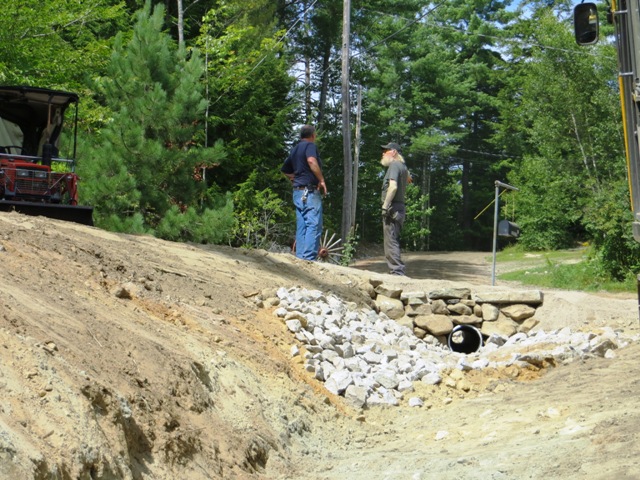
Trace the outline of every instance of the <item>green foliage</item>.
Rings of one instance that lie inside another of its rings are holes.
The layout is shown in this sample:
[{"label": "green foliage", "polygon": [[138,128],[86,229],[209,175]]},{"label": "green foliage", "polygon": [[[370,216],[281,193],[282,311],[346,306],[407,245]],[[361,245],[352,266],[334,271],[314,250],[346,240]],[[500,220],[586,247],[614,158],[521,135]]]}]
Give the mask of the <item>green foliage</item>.
[{"label": "green foliage", "polygon": [[636,288],[636,276],[628,275],[618,280],[613,279],[603,271],[602,266],[597,260],[588,259],[577,263],[558,263],[548,260],[546,265],[528,269],[509,272],[499,275],[500,280],[515,281],[523,284],[549,288],[557,288],[569,290],[622,292],[633,292]]},{"label": "green foliage", "polygon": [[[110,114],[100,132],[91,138],[91,145],[86,148],[92,158],[91,162],[83,163],[79,169],[84,181],[83,193],[85,202],[95,205],[97,226],[109,227],[115,215],[122,219],[117,228],[139,228],[139,216],[143,218],[143,230],[157,230],[165,238],[199,241],[224,238],[225,230],[216,235],[214,225],[201,227],[201,220],[219,221],[209,210],[212,206],[199,172],[216,164],[224,157],[221,142],[208,149],[197,146],[201,128],[198,120],[203,117],[206,106],[200,81],[203,71],[202,61],[195,50],[189,54],[177,46],[163,30],[163,7],[158,6],[152,11],[148,1],[145,8],[136,14],[136,24],[131,37],[121,34],[117,37],[107,76],[96,80],[96,85]],[[229,203],[221,215],[228,215]]]},{"label": "green foliage", "polygon": [[507,247],[498,253],[496,259],[500,269],[507,272],[499,275],[502,280],[514,281],[527,285],[535,285],[541,287],[591,291],[605,290],[610,291],[634,291],[636,283],[636,276],[630,269],[618,278],[612,276],[600,254],[600,249],[590,246],[559,250],[533,252],[523,248],[522,244]]},{"label": "green foliage", "polygon": [[149,234],[153,233],[145,226],[143,216],[137,212],[131,216],[124,217],[113,213],[106,215],[101,212],[94,212],[94,219],[95,225],[109,231],[133,234]]},{"label": "green foliage", "polygon": [[419,188],[414,183],[407,186],[405,201],[406,211],[406,217],[402,232],[402,240],[404,245],[410,250],[424,250],[426,243],[426,237],[431,233],[428,227],[428,219],[434,210],[434,207],[428,208],[428,195],[422,195]]},{"label": "green foliage", "polygon": [[594,249],[593,262],[601,267],[604,276],[613,280],[622,281],[630,275],[636,275],[640,273],[640,244],[633,239],[631,224],[633,217],[631,211],[626,181],[614,183],[594,197],[585,213],[585,224],[592,240],[592,245]]},{"label": "green foliage", "polygon": [[240,185],[234,196],[237,222],[233,232],[234,237],[237,244],[245,247],[262,248],[267,248],[273,243],[277,243],[283,239],[283,225],[291,217],[291,209],[287,209],[285,202],[281,199],[269,188],[257,191],[256,186],[259,177],[258,173],[254,171],[247,180]]},{"label": "green foliage", "polygon": [[176,205],[172,207],[162,219],[156,229],[156,236],[171,241],[188,241],[196,243],[205,243],[218,244],[223,243],[229,239],[232,233],[235,223],[233,201],[229,195],[224,207],[216,210],[208,209],[201,210],[191,207],[182,212]]},{"label": "green foliage", "polygon": [[[294,225],[288,183],[282,180],[279,168],[303,121],[320,125],[320,150],[330,194],[325,200],[325,225],[331,229],[342,222],[343,146],[341,107],[341,1],[293,2],[262,0],[221,0],[214,2],[187,2],[184,6],[186,46],[175,42],[178,3],[133,1],[22,0],[5,4],[0,14],[0,79],[5,85],[22,83],[72,90],[81,94],[79,164],[81,203],[94,205],[96,225],[116,231],[159,234],[166,238],[196,241],[228,241],[253,247],[286,240]],[[525,2],[515,11],[505,10],[508,2],[484,0],[451,0],[433,7],[420,0],[354,2],[352,13],[351,94],[361,85],[363,98],[357,213],[358,234],[364,243],[383,241],[379,218],[381,173],[380,143],[399,141],[415,182],[409,191],[403,240],[406,248],[423,250],[488,249],[494,216],[479,213],[493,198],[495,180],[506,181],[520,189],[504,197],[503,209],[521,228],[520,249],[547,251],[587,241],[594,247],[588,264],[599,277],[621,279],[640,268],[638,245],[631,237],[617,81],[617,68],[611,26],[601,21],[603,36],[598,46],[577,48],[571,29],[570,2]],[[66,131],[64,149],[68,149],[71,132]],[[224,192],[235,192],[233,206]],[[139,6],[143,9],[128,19],[128,13]],[[229,209],[238,209],[236,224]]]},{"label": "green foliage", "polygon": [[22,0],[4,2],[0,14],[0,83],[6,85],[28,85],[81,91],[86,74],[101,69],[107,56],[112,36],[125,25],[125,13],[122,2],[118,0],[98,0],[90,2],[80,2],[73,0]]},{"label": "green foliage", "polygon": [[359,237],[356,231],[357,227],[351,230],[345,241],[344,241],[342,245],[342,249],[340,261],[340,265],[345,266],[349,266],[355,257],[359,240]]},{"label": "green foliage", "polygon": [[[416,173],[416,186],[436,209],[428,222],[434,226],[426,238],[426,232],[416,233],[411,242],[414,248],[475,248],[487,242],[475,236],[483,227],[492,225],[490,219],[482,217],[472,226],[477,206],[491,200],[494,179],[503,177],[499,157],[483,154],[494,149],[491,140],[498,118],[498,96],[503,80],[501,73],[506,64],[499,54],[496,45],[504,35],[504,24],[514,15],[507,15],[501,2],[459,0],[445,3],[430,11],[420,2],[381,2],[361,20],[369,29],[356,32],[363,38],[363,50],[372,45],[354,67],[355,75],[365,83],[363,121],[364,155],[370,158],[379,156],[379,143],[393,141],[405,145],[403,153],[410,169]],[[380,201],[368,190],[358,202],[366,210]]]},{"label": "green foliage", "polygon": [[544,250],[570,247],[581,241],[590,240],[595,250],[590,266],[609,279],[622,279],[630,269],[637,266],[637,246],[630,239],[630,227],[625,228],[624,175],[623,148],[619,103],[615,80],[617,70],[613,46],[606,42],[587,49],[576,46],[571,29],[570,18],[565,11],[554,12],[549,6],[539,5],[528,20],[523,20],[513,27],[519,34],[531,40],[528,48],[511,47],[514,62],[510,69],[507,87],[500,94],[504,101],[501,125],[495,138],[522,154],[512,162],[508,182],[521,190],[513,196],[517,223],[521,228],[522,236],[518,241],[527,249]]},{"label": "green foliage", "polygon": [[520,189],[513,196],[518,224],[522,233],[518,241],[528,250],[548,250],[572,247],[578,239],[575,232],[583,215],[577,202],[584,202],[583,187],[579,182],[579,177],[558,173],[560,160],[537,157],[528,157],[510,177],[510,183]]},{"label": "green foliage", "polygon": [[258,190],[273,186],[276,179],[280,178],[279,168],[286,155],[283,141],[292,129],[294,104],[289,101],[293,80],[289,72],[290,64],[283,40],[284,32],[277,23],[276,9],[277,3],[267,0],[224,1],[205,15],[201,34],[197,41],[198,48],[207,55],[206,74],[209,95],[208,124],[208,136],[224,141],[228,160],[218,168],[214,181],[224,191],[233,191],[255,170],[260,172],[256,183]]}]

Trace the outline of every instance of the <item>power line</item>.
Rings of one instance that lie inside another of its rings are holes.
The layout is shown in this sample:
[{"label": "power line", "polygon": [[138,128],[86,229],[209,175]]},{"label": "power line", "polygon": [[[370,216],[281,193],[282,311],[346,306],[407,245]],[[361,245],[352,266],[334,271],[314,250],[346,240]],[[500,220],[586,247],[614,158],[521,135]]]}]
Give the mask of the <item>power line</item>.
[{"label": "power line", "polygon": [[[573,50],[545,45],[539,42],[535,42],[515,37],[505,37],[466,31],[461,30],[453,26],[434,23],[428,25],[442,29],[449,29],[467,36],[472,36],[481,37],[498,40],[505,44],[513,44],[522,46],[535,47],[545,50],[550,50],[559,51],[575,55],[588,55],[596,57],[608,57],[597,52],[592,52],[587,49]],[[352,57],[357,58],[384,44],[390,39],[394,37],[404,30],[426,18],[430,14],[446,2],[446,0],[434,6],[418,17],[412,20],[380,41],[372,45],[353,54]],[[325,69],[319,73],[323,75],[329,70],[342,58],[337,56]],[[306,85],[300,91],[301,94],[311,89],[313,85]],[[293,103],[293,99],[289,104]]]},{"label": "power line", "polygon": [[[452,26],[433,23],[429,25],[442,29],[449,29],[464,35],[481,37],[498,40],[504,43],[509,44],[509,43],[528,46],[536,46],[542,49],[560,51],[573,54],[584,54],[600,57],[604,56],[599,54],[590,52],[586,49],[576,50],[572,50],[544,45],[538,42],[533,42],[518,38],[510,38],[473,32],[464,31]],[[441,2],[428,9],[423,13],[402,26],[381,40],[366,48],[360,50],[352,55],[353,59],[359,57],[367,53],[383,44],[403,31],[421,21],[447,2],[443,0]],[[274,45],[269,52],[264,55],[251,69],[246,75],[245,78],[252,74],[268,57],[275,47],[284,41],[310,10],[314,7],[318,0],[313,1]],[[324,74],[333,67],[342,57],[336,57],[327,68],[321,71],[320,75]],[[232,86],[228,86],[211,105],[219,101],[228,93]],[[305,86],[300,92],[302,93],[312,88],[311,84]]]},{"label": "power line", "polygon": [[458,148],[457,150],[459,151],[477,154],[481,154],[479,155],[494,157],[506,159],[515,159],[515,157],[508,155],[502,154],[498,154],[486,152],[471,150],[470,149]]},{"label": "power line", "polygon": [[[273,51],[275,47],[284,41],[284,40],[294,28],[305,16],[314,6],[318,0],[314,0],[311,4],[296,20],[292,25],[272,47],[269,52],[264,55],[254,66],[246,75],[246,77],[252,74]],[[231,87],[232,86],[228,86],[222,93],[211,105],[215,104],[224,97]]]}]

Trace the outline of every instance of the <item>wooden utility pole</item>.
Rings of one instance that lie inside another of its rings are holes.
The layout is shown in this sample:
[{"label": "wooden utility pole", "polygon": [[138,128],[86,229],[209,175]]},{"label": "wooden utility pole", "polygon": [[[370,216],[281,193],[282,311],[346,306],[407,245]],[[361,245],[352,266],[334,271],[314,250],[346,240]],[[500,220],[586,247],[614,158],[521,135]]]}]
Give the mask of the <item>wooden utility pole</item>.
[{"label": "wooden utility pole", "polygon": [[351,213],[351,218],[354,226],[356,221],[356,211],[358,188],[360,153],[361,125],[362,97],[362,88],[360,85],[358,89],[356,113],[355,139],[354,146],[353,173],[352,190]]},{"label": "wooden utility pole", "polygon": [[353,225],[353,221],[351,205],[352,199],[353,177],[353,169],[351,151],[349,79],[349,61],[350,39],[350,0],[343,0],[342,58],[342,116],[344,181],[343,203],[341,233],[343,242],[346,240]]},{"label": "wooden utility pole", "polygon": [[[305,123],[311,123],[312,110],[311,107],[311,61],[309,52],[307,48],[305,48],[304,58],[305,70]],[[309,24],[308,17],[308,6],[306,0],[303,5],[304,11],[305,42],[308,38]]]}]

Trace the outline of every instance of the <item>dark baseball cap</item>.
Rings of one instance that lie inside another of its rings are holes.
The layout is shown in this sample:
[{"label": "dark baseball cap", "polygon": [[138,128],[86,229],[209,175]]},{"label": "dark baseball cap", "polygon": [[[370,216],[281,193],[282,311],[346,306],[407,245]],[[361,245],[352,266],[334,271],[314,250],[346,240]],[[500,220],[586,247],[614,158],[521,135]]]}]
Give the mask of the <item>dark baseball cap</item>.
[{"label": "dark baseball cap", "polygon": [[381,145],[381,149],[382,148],[386,150],[395,150],[399,152],[403,151],[402,150],[402,148],[399,144],[392,142],[389,143],[385,145]]}]

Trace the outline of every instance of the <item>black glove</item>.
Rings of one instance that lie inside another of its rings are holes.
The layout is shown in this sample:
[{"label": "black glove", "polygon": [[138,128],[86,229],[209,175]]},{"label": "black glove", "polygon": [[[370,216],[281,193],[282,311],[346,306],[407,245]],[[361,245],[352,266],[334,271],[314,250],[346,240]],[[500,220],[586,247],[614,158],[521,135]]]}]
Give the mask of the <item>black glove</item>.
[{"label": "black glove", "polygon": [[383,219],[391,218],[390,217],[390,213],[388,208],[384,208],[384,206],[381,210],[381,215]]}]

